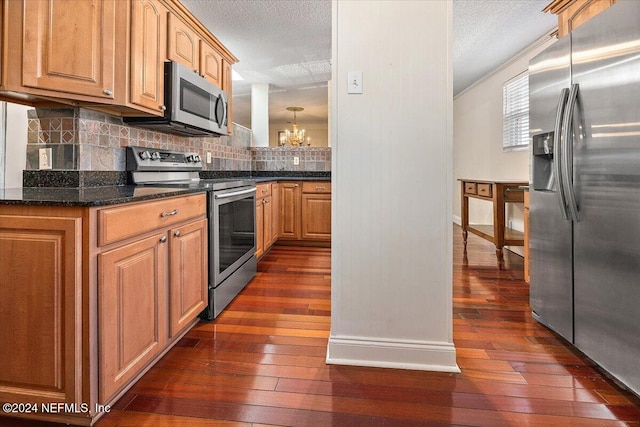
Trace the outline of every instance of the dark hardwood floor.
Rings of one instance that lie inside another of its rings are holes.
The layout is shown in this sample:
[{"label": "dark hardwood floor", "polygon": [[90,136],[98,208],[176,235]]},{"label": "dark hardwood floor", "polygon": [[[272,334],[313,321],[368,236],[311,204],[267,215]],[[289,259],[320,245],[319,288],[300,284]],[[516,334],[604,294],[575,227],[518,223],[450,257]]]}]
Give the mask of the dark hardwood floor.
[{"label": "dark hardwood floor", "polygon": [[[505,251],[505,270],[497,270],[494,246],[470,234],[467,257],[463,253],[460,227],[454,227],[454,337],[461,374],[325,365],[325,355],[330,323],[330,249],[275,246],[260,262],[258,275],[215,322],[199,324],[128,392],[117,403],[111,412],[97,423],[98,427],[121,426],[305,426],[312,427],[335,426],[399,427],[453,425],[506,426],[599,426],[640,425],[640,401],[601,374],[593,364],[532,318],[528,304],[528,286],[523,280],[523,258]],[[15,425],[43,426],[50,424],[29,422]]]}]

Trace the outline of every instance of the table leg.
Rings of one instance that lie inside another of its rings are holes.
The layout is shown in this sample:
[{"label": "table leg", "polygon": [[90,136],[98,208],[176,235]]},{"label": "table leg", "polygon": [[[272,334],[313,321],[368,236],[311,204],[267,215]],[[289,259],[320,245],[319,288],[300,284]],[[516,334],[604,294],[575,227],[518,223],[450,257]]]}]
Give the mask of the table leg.
[{"label": "table leg", "polygon": [[504,266],[503,247],[497,247],[496,245],[496,258],[497,258],[499,270],[504,268]]},{"label": "table leg", "polygon": [[499,183],[494,183],[492,186],[493,210],[494,218],[493,217],[494,235],[494,243],[496,247],[496,255],[499,268],[504,268],[503,248],[505,241],[505,214],[504,191],[503,186]]},{"label": "table leg", "polygon": [[461,222],[462,232],[464,247],[464,251],[466,254],[467,245],[468,231],[467,231],[469,219],[468,215],[469,209],[469,202],[468,197],[465,196],[465,182],[461,180]]}]

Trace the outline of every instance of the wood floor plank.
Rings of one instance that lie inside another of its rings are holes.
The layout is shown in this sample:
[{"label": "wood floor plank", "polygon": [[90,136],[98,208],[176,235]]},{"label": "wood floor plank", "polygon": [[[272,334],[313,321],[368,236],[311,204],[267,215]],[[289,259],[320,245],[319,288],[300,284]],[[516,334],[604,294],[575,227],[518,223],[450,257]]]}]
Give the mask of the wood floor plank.
[{"label": "wood floor plank", "polygon": [[[313,427],[532,426],[640,426],[640,399],[609,380],[591,361],[533,318],[528,304],[529,286],[523,281],[522,258],[505,250],[505,269],[498,269],[492,244],[470,235],[466,256],[463,251],[459,228],[454,226],[453,283],[453,332],[461,374],[332,365],[325,365],[327,340],[330,328],[330,248],[276,246],[260,260],[258,275],[214,322],[198,324],[115,404],[113,412],[100,419],[96,427],[127,426],[185,426],[255,427],[278,426]],[[7,419],[0,418],[0,425],[44,427],[50,424],[19,421],[3,424]]]}]

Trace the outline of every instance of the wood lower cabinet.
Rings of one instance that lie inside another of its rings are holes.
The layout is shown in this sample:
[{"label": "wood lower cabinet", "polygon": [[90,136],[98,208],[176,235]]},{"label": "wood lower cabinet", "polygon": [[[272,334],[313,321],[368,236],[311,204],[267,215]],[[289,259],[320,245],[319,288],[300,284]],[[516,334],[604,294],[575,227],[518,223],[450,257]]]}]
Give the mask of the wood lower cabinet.
[{"label": "wood lower cabinet", "polygon": [[[111,405],[198,321],[197,316],[207,303],[207,242],[206,193],[119,205],[85,208],[0,205],[0,381],[0,402],[63,403],[88,406],[88,412],[71,412],[24,414],[0,412],[0,425],[4,416],[11,415],[81,425],[91,425],[104,413],[95,411],[96,405]],[[145,218],[155,226],[141,227],[137,217]]]},{"label": "wood lower cabinet", "polygon": [[326,241],[331,241],[331,183],[327,181],[305,181],[303,182],[280,182],[279,221],[280,225],[279,238],[283,241],[303,243]]},{"label": "wood lower cabinet", "polygon": [[130,74],[129,78],[130,84],[130,103],[155,115],[164,116],[165,105],[164,96],[164,65],[166,37],[167,10],[159,0],[132,0],[131,7],[131,20],[130,29],[131,35]]},{"label": "wood lower cabinet", "polygon": [[42,215],[35,218],[24,214],[4,214],[0,212],[0,315],[0,401],[37,403],[58,402],[70,403],[87,401],[82,382],[83,332],[82,317],[82,220],[81,216],[59,217],[60,209],[42,210]]},{"label": "wood lower cabinet", "polygon": [[280,188],[279,227],[279,238],[298,239],[301,237],[301,197],[301,185],[297,182],[280,182]]},{"label": "wood lower cabinet", "polygon": [[208,283],[206,200],[204,195],[191,195],[178,198],[171,198],[99,209],[97,213],[98,243],[109,249],[98,255],[99,320],[100,348],[100,404],[106,404],[133,379],[142,373],[152,360],[167,348],[167,344],[174,340],[191,325],[207,304]]},{"label": "wood lower cabinet", "polygon": [[273,210],[274,212],[272,184],[270,183],[257,184],[256,199],[256,258],[261,257],[265,252],[269,250],[274,242],[273,223]]},{"label": "wood lower cabinet", "polygon": [[166,260],[168,247],[166,235],[159,233],[146,238],[103,253],[98,256],[99,287],[98,301],[99,323],[99,360],[99,403],[108,402],[115,394],[138,374],[140,370],[163,350],[167,341],[166,314]]},{"label": "wood lower cabinet", "polygon": [[276,182],[271,184],[271,213],[272,217],[271,226],[272,237],[271,240],[273,244],[278,240],[279,236],[279,222],[280,200],[280,184]]},{"label": "wood lower cabinet", "polygon": [[6,84],[4,79],[6,74],[5,71],[4,66],[6,62],[5,57],[7,50],[7,44],[6,46],[7,37],[5,34],[6,26],[5,22],[7,15],[5,12],[5,8],[4,1],[0,0],[0,64],[0,90],[5,88]]},{"label": "wood lower cabinet", "polygon": [[171,229],[169,233],[170,237],[170,248],[169,252],[170,270],[169,292],[170,322],[169,336],[172,338],[176,336],[192,323],[194,318],[208,305],[208,258],[201,256],[194,256],[194,254],[206,254],[208,242],[207,229],[207,220],[203,219],[178,228]]}]

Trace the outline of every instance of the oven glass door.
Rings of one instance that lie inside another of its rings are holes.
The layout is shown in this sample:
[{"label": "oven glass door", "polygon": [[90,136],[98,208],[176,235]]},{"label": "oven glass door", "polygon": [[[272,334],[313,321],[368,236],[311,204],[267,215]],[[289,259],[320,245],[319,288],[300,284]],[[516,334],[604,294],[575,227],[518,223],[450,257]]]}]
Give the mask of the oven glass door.
[{"label": "oven glass door", "polygon": [[244,263],[255,254],[255,187],[239,188],[213,193],[214,223],[212,228],[214,245],[213,250],[213,268],[214,286],[218,285]]}]

